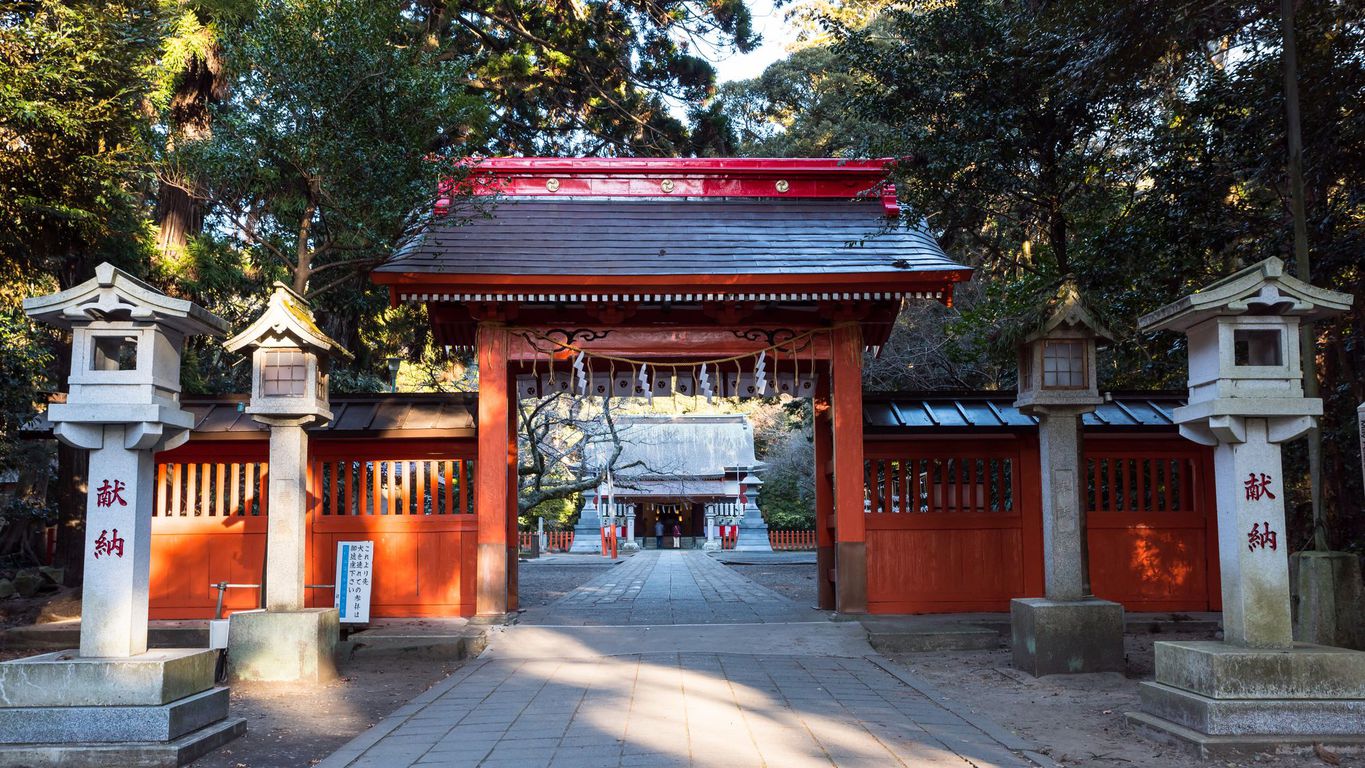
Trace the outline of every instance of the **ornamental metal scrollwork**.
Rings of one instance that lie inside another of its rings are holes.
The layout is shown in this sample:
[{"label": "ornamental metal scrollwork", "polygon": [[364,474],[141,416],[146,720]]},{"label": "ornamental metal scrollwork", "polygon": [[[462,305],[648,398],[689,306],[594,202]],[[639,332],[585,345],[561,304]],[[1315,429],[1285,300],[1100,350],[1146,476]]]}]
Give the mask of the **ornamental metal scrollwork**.
[{"label": "ornamental metal scrollwork", "polygon": [[733,334],[738,338],[750,341],[765,341],[769,347],[792,340],[798,335],[796,331],[787,328],[769,329],[752,328],[745,330],[732,330]]},{"label": "ornamental metal scrollwork", "polygon": [[[574,345],[576,338],[586,342],[596,341],[607,337],[611,332],[610,330],[597,330],[585,328],[577,329],[551,329],[544,331],[541,335],[547,339],[567,345]],[[555,338],[556,334],[563,337],[562,342]]]}]

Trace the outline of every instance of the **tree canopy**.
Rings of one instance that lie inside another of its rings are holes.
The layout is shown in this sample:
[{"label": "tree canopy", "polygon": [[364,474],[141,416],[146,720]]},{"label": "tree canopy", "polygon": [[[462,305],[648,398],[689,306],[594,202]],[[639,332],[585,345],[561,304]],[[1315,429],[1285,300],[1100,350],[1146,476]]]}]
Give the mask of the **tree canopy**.
[{"label": "tree canopy", "polygon": [[[23,294],[73,285],[107,259],[238,323],[257,313],[270,281],[280,278],[311,297],[323,327],[357,354],[332,380],[339,390],[385,389],[389,358],[402,358],[404,386],[467,390],[473,364],[433,348],[422,309],[392,307],[362,276],[397,247],[427,211],[436,177],[481,154],[880,156],[898,158],[893,172],[908,218],[926,223],[952,255],[978,269],[954,307],[908,306],[885,350],[865,370],[873,388],[1010,387],[1014,333],[1068,275],[1118,337],[1101,360],[1104,388],[1183,387],[1182,340],[1138,333],[1136,317],[1248,262],[1293,254],[1281,4],[1265,0],[1190,3],[1185,0],[967,0],[893,3],[886,0],[798,0],[786,6],[801,31],[798,48],[753,80],[718,84],[713,59],[758,44],[744,0],[414,1],[387,4],[356,0],[17,0],[0,8],[0,264],[22,280],[0,296],[0,334],[7,348],[0,451],[15,464],[14,431],[62,378],[62,339],[27,326],[16,304]],[[1344,0],[1296,5],[1304,190],[1312,282],[1355,294],[1353,314],[1318,326],[1318,376],[1326,403],[1327,494],[1337,545],[1365,539],[1353,406],[1364,399],[1365,253],[1365,9]],[[188,392],[242,391],[246,368],[216,345],[196,341],[187,352],[183,381]],[[789,485],[764,490],[795,520],[809,497],[796,472]],[[773,456],[805,459],[798,437],[773,438]]]}]

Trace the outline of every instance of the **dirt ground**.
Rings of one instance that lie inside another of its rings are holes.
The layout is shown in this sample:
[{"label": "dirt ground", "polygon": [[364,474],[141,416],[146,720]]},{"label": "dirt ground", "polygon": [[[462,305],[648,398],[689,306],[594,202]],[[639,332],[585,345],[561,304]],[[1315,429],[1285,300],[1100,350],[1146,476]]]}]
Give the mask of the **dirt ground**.
[{"label": "dirt ground", "polygon": [[191,764],[196,768],[296,768],[315,764],[415,696],[446,677],[459,666],[461,662],[384,658],[349,662],[341,667],[342,679],[323,686],[288,684],[233,684],[231,691],[230,715],[247,719],[247,733]]},{"label": "dirt ground", "polygon": [[786,597],[803,606],[814,606],[818,600],[815,565],[809,564],[798,564],[774,562],[759,564],[725,564],[742,575]]},{"label": "dirt ground", "polygon": [[545,605],[558,599],[597,575],[615,566],[599,558],[576,556],[571,559],[561,555],[558,563],[555,555],[541,559],[521,561],[518,568],[518,592],[520,605],[523,609]]},{"label": "dirt ground", "polygon": [[1138,682],[1152,677],[1154,640],[1208,639],[1207,635],[1130,635],[1125,639],[1129,666],[1126,676],[1115,673],[1048,677],[1037,680],[1012,668],[1009,649],[898,654],[892,658],[926,679],[948,696],[1044,747],[1043,752],[1063,766],[1179,768],[1316,768],[1332,765],[1354,768],[1365,768],[1365,755],[1283,756],[1258,756],[1233,760],[1199,761],[1175,748],[1155,742],[1131,729],[1122,714],[1138,708]]}]

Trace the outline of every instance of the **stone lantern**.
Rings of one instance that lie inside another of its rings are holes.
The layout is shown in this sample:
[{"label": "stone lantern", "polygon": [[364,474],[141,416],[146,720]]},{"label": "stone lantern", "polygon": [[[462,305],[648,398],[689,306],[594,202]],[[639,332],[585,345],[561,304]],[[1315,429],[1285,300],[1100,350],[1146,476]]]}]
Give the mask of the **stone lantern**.
[{"label": "stone lantern", "polygon": [[79,653],[66,651],[0,663],[0,764],[172,764],[195,757],[245,730],[241,719],[227,720],[227,689],[214,687],[214,652],[204,649],[148,649],[148,602],[155,452],[184,443],[195,419],[179,407],[181,351],[187,336],[221,336],[227,327],[224,321],[189,301],[169,297],[106,262],[96,267],[94,279],[58,293],[24,300],[24,311],[35,320],[72,332],[72,352],[67,401],[50,405],[48,417],[59,440],[89,452],[85,553]]},{"label": "stone lantern", "polygon": [[1271,257],[1141,318],[1142,329],[1185,332],[1189,351],[1189,403],[1173,413],[1183,436],[1214,448],[1224,641],[1157,642],[1155,681],[1142,684],[1143,712],[1128,714],[1132,722],[1185,741],[1206,753],[1221,747],[1256,748],[1266,744],[1309,746],[1316,742],[1357,741],[1365,734],[1365,652],[1293,642],[1281,444],[1306,434],[1322,411],[1322,401],[1303,397],[1299,322],[1340,313],[1351,307],[1351,295],[1318,288],[1284,273],[1283,261]]},{"label": "stone lantern", "polygon": [[738,535],[735,545],[735,551],[771,551],[767,525],[756,502],[758,487],[764,482],[752,472],[754,468],[741,466],[732,468],[737,479],[736,510],[737,514]]},{"label": "stone lantern", "polygon": [[584,494],[584,503],[574,530],[570,553],[574,554],[601,553],[601,533],[604,523],[601,507],[604,489],[588,489]]},{"label": "stone lantern", "polygon": [[1039,420],[1044,555],[1045,597],[1011,600],[1013,665],[1035,675],[1123,670],[1123,610],[1120,604],[1094,598],[1089,583],[1081,420],[1102,402],[1097,385],[1096,347],[1112,337],[1082,304],[1076,285],[1068,279],[1048,305],[1048,316],[1037,330],[1024,338],[1019,347],[1018,395],[1014,406]]},{"label": "stone lantern", "polygon": [[331,656],[339,631],[336,609],[305,609],[308,438],[306,428],[327,423],[331,418],[328,395],[328,376],[331,356],[351,357],[345,348],[318,329],[306,300],[277,281],[263,315],[224,345],[228,351],[252,350],[252,396],[245,411],[270,428],[265,596],[265,612],[236,612],[231,619],[229,658],[233,675],[240,679],[296,680],[325,678],[334,673]]}]

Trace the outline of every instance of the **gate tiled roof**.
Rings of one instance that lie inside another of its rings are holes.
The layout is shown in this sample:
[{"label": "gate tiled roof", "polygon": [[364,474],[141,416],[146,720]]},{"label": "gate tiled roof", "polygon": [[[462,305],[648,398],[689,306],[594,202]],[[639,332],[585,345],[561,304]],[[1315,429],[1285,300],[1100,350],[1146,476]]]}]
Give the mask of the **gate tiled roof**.
[{"label": "gate tiled roof", "polygon": [[902,274],[967,270],[947,256],[927,229],[895,225],[876,200],[690,198],[551,198],[541,197],[508,198],[498,203],[486,217],[476,215],[457,224],[457,216],[437,217],[424,233],[375,272],[450,274],[564,275],[728,275],[872,273]]}]

